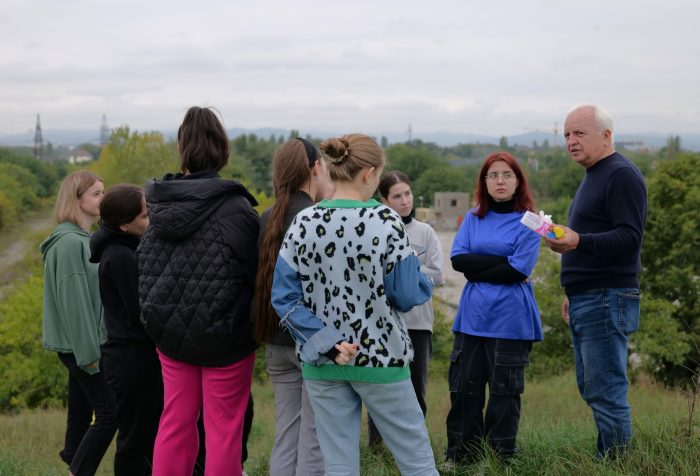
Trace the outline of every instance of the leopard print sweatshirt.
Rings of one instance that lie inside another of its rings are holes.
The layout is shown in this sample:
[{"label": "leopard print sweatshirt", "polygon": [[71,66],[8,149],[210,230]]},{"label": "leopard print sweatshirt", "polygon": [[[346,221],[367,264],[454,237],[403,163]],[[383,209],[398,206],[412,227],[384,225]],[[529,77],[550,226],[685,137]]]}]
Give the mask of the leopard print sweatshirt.
[{"label": "leopard print sweatshirt", "polygon": [[[419,271],[419,262],[409,243],[408,235],[400,218],[394,211],[374,200],[363,202],[352,200],[326,200],[299,213],[288,230],[281,248],[273,280],[272,303],[284,326],[295,339],[303,367],[304,378],[380,382],[392,382],[409,378],[408,366],[413,356],[412,345],[404,322],[397,311],[405,311],[430,299],[432,291],[432,281]],[[350,364],[340,367],[324,355],[342,340],[360,345],[358,353]]]}]

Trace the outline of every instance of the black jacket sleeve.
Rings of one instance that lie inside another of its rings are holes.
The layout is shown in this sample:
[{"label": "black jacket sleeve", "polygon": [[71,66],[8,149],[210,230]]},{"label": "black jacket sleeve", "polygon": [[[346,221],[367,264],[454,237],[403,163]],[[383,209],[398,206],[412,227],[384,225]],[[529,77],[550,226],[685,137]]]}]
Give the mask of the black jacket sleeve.
[{"label": "black jacket sleeve", "polygon": [[514,269],[509,263],[506,257],[499,256],[472,254],[455,255],[451,259],[454,270],[462,272],[469,281],[477,281],[488,282],[496,284],[508,284],[522,281],[528,278],[527,276]]}]

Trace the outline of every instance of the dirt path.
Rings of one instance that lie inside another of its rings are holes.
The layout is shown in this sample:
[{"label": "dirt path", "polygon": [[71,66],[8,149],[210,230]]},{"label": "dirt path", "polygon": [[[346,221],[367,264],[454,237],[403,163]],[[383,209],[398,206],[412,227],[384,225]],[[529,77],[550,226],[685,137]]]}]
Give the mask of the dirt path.
[{"label": "dirt path", "polygon": [[35,233],[45,230],[49,230],[53,224],[52,211],[48,210],[36,215],[27,221],[21,224],[15,229],[1,237],[3,243],[0,252],[0,285],[8,284],[16,275],[16,270],[15,265],[20,262],[29,251],[38,253],[38,250],[29,250],[29,247],[33,245],[31,238]]}]

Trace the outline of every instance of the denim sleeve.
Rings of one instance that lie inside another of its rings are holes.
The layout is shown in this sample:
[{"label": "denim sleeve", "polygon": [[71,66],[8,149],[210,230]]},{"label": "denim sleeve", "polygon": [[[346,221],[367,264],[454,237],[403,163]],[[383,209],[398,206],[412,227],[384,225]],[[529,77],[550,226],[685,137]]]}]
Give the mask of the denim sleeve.
[{"label": "denim sleeve", "polygon": [[325,353],[334,347],[337,342],[347,339],[339,332],[331,326],[327,326],[306,306],[300,276],[280,255],[277,261],[274,272],[271,299],[272,306],[280,317],[281,325],[286,328],[300,347],[300,355],[303,362],[315,364],[326,360]]},{"label": "denim sleeve", "polygon": [[411,254],[396,263],[384,279],[384,285],[387,299],[389,303],[399,311],[406,312],[415,306],[423,303],[431,298],[433,285],[431,280],[424,274],[419,271],[420,265],[418,258],[413,254]]}]

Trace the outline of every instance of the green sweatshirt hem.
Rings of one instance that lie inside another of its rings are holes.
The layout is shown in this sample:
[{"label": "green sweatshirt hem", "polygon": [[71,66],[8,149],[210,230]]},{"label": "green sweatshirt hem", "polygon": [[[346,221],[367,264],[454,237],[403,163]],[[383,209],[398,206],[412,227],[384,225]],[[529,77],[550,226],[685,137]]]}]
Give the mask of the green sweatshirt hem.
[{"label": "green sweatshirt hem", "polygon": [[320,366],[316,366],[304,363],[302,369],[303,378],[314,380],[330,380],[355,381],[369,383],[386,384],[399,382],[410,378],[410,367],[362,367],[346,365],[326,364]]},{"label": "green sweatshirt hem", "polygon": [[377,200],[371,199],[365,202],[359,200],[345,199],[335,199],[331,200],[327,199],[324,199],[316,205],[320,208],[371,208],[376,207],[382,205]]}]

